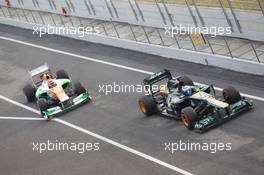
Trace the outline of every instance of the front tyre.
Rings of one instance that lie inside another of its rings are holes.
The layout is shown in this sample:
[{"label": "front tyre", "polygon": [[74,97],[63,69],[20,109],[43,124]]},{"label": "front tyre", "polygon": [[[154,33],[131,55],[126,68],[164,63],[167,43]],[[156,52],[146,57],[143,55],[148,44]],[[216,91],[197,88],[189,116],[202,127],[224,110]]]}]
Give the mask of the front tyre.
[{"label": "front tyre", "polygon": [[42,98],[38,100],[37,103],[42,116],[46,115],[44,114],[44,110],[45,112],[48,108],[48,104],[46,100],[47,99]]},{"label": "front tyre", "polygon": [[182,108],[181,114],[181,118],[183,123],[186,128],[190,130],[194,129],[195,124],[197,120],[197,118],[198,118],[196,113],[192,107],[187,107],[183,109]]},{"label": "front tyre", "polygon": [[241,96],[239,92],[240,91],[238,91],[233,87],[230,86],[226,88],[223,90],[223,96],[225,100],[228,104],[233,104],[241,100]]},{"label": "front tyre", "polygon": [[56,75],[58,79],[70,79],[69,76],[65,70],[60,70],[56,72]]},{"label": "front tyre", "polygon": [[74,90],[75,94],[79,95],[84,93],[87,92],[87,91],[80,82],[76,82],[78,83],[74,83]]},{"label": "front tyre", "polygon": [[23,91],[25,95],[28,102],[32,102],[35,101],[35,95],[36,89],[30,84],[26,85],[23,89]]},{"label": "front tyre", "polygon": [[149,95],[145,96],[144,96],[140,98],[138,102],[139,106],[140,109],[142,113],[143,113],[147,116],[150,116],[154,114],[157,110],[156,102],[155,101],[153,97]]}]

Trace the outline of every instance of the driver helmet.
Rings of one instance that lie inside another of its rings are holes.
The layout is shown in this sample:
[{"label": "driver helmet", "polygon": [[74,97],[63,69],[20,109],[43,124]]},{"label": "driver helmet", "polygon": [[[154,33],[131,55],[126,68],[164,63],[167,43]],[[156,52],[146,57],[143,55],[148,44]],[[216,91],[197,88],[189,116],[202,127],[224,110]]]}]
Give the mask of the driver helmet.
[{"label": "driver helmet", "polygon": [[44,74],[42,77],[43,82],[44,81],[47,81],[51,79],[51,76],[48,74]]},{"label": "driver helmet", "polygon": [[167,86],[169,91],[177,89],[179,82],[177,79],[172,79],[167,82]]},{"label": "driver helmet", "polygon": [[187,96],[191,96],[193,92],[191,87],[189,86],[184,86],[182,89],[184,95]]}]

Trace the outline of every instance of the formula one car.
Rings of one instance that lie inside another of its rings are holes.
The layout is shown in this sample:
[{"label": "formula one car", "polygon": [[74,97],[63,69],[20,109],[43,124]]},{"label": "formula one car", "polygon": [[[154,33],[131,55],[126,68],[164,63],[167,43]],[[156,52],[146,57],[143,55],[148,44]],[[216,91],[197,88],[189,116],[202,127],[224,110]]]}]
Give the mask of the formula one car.
[{"label": "formula one car", "polygon": [[[191,130],[196,129],[201,132],[218,125],[233,118],[242,112],[251,109],[253,105],[252,101],[249,101],[242,97],[238,91],[232,87],[229,87],[223,90],[221,97],[217,97],[213,85],[209,86],[205,85],[197,85],[189,78],[185,76],[173,77],[172,76],[169,70],[164,69],[144,79],[143,84],[144,82],[145,87],[149,94],[142,97],[138,101],[140,110],[147,116],[159,113],[166,116],[173,117],[182,121],[185,127]],[[167,83],[158,85],[157,84],[165,80]]]},{"label": "formula one car", "polygon": [[50,119],[50,118],[61,114],[79,106],[90,101],[91,99],[90,93],[84,88],[80,82],[74,83],[73,84],[71,80],[68,75],[64,70],[60,70],[56,72],[56,76],[52,74],[52,73],[48,65],[45,64],[29,72],[30,76],[31,76],[32,84],[29,84],[24,87],[23,90],[28,102],[32,102],[36,101],[42,116],[46,119]]}]

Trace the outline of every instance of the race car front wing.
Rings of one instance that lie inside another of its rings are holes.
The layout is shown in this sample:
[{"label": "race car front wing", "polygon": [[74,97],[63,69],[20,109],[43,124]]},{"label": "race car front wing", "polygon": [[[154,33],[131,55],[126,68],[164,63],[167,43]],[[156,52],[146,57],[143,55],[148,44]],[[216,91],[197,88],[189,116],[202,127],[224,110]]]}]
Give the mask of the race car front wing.
[{"label": "race car front wing", "polygon": [[55,116],[58,116],[62,114],[72,110],[84,104],[89,102],[91,100],[91,96],[90,96],[89,92],[84,92],[86,93],[81,94],[78,96],[74,98],[70,99],[70,103],[64,104],[60,105],[62,106],[57,106],[50,108],[45,111],[43,111],[43,116],[45,119],[49,119]]},{"label": "race car front wing", "polygon": [[203,117],[199,120],[196,123],[194,127],[194,129],[195,129],[200,132],[204,132],[211,128],[221,124],[230,120],[236,117],[243,112],[248,110],[252,109],[253,105],[253,102],[245,99],[246,98],[244,98],[239,101],[238,102],[231,105],[227,108],[215,113],[214,114]]}]

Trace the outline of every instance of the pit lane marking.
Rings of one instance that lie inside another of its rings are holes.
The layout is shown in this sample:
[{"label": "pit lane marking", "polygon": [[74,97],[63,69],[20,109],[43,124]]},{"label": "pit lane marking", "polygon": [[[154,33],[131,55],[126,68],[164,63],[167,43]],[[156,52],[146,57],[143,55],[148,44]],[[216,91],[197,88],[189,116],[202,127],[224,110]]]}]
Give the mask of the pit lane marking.
[{"label": "pit lane marking", "polygon": [[[0,39],[16,43],[24,45],[29,46],[40,49],[52,52],[70,56],[86,60],[90,61],[107,65],[120,68],[127,70],[131,70],[132,71],[150,75],[154,74],[154,72],[146,71],[144,70],[118,64],[105,61],[89,57],[71,53],[69,52],[59,50],[50,48],[43,46],[26,42],[10,38],[2,36],[0,36]],[[241,93],[242,96],[246,97],[260,101],[263,101],[264,103],[264,97],[260,97],[252,95],[250,95],[245,93]],[[215,87],[215,90],[220,91],[224,90],[222,89],[224,88]],[[204,84],[196,83],[197,84],[203,85]]]},{"label": "pit lane marking", "polygon": [[[74,129],[78,131],[91,136],[105,142],[115,146],[126,151],[136,155],[145,159],[153,162],[167,168],[184,175],[193,175],[193,174],[189,172],[178,167],[172,165],[153,157],[142,152],[136,150],[127,146],[121,144],[115,141],[100,135],[85,129],[73,124],[58,118],[53,118],[51,120],[56,122]],[[0,99],[10,103],[28,110],[32,112],[40,115],[40,112],[37,110],[33,108],[27,106],[21,103],[15,101],[4,96],[0,95]]]}]

